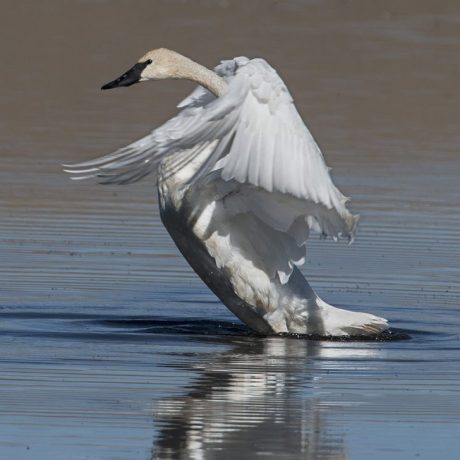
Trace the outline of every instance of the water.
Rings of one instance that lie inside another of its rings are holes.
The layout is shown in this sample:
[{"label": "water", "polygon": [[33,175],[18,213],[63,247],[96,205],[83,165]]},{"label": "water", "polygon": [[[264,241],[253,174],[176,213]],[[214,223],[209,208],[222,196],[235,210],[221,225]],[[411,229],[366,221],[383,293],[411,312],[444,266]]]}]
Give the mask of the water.
[{"label": "water", "polygon": [[[459,281],[460,229],[458,69],[460,9],[455,1],[366,2],[362,1],[299,2],[163,1],[47,1],[39,2],[3,2],[6,13],[0,17],[2,68],[0,138],[0,457],[20,459],[213,459],[254,458],[359,459],[458,458],[460,421],[460,285]],[[309,243],[306,276],[323,297],[335,305],[365,310],[388,318],[394,329],[410,335],[412,339],[382,342],[332,342],[255,337],[221,305],[190,270],[159,223],[154,189],[148,180],[128,187],[104,187],[87,183],[70,183],[58,164],[92,158],[134,140],[174,113],[174,104],[193,87],[187,82],[164,82],[104,93],[97,88],[120,74],[148,49],[159,46],[174,48],[210,66],[222,58],[243,54],[266,57],[282,73],[344,192],[353,197],[352,209],[362,215],[358,237],[351,247],[314,238]]]}]

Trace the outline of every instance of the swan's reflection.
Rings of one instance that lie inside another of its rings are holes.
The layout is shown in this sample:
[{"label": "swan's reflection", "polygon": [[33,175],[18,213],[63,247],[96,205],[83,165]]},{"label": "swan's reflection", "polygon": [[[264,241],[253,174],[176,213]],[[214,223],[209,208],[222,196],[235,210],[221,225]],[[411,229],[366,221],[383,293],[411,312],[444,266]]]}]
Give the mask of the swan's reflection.
[{"label": "swan's reflection", "polygon": [[184,396],[170,398],[159,401],[154,408],[155,424],[159,431],[153,447],[153,459],[223,459],[230,458],[240,460],[244,458],[347,459],[346,447],[340,427],[327,425],[329,408],[320,399],[315,376],[321,363],[316,358],[326,356],[329,360],[335,348],[343,358],[343,348],[315,342],[283,338],[242,338],[231,341],[232,350],[211,356],[206,362]]}]

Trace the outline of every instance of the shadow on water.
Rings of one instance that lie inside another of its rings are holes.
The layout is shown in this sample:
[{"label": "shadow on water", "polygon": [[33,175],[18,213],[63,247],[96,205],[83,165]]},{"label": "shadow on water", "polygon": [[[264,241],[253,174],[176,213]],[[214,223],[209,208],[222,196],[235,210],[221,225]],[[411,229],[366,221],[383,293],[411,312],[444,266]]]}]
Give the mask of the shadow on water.
[{"label": "shadow on water", "polygon": [[100,320],[99,323],[105,326],[138,332],[157,334],[200,335],[210,335],[227,336],[231,335],[248,336],[253,334],[244,324],[237,322],[209,320],[210,319],[201,319],[187,318],[183,319],[162,317],[137,317],[135,318],[121,318]]},{"label": "shadow on water", "polygon": [[[0,313],[2,324],[0,328],[0,334],[11,332],[20,333],[20,329],[26,335],[34,334],[49,336],[64,336],[68,334],[82,335],[82,330],[85,330],[84,336],[98,335],[103,339],[105,334],[107,338],[116,339],[118,334],[120,340],[127,335],[150,334],[175,334],[179,336],[209,336],[222,337],[235,336],[261,338],[266,336],[253,332],[245,325],[237,321],[216,320],[204,318],[189,318],[141,316],[129,316],[125,317],[101,315],[62,313],[18,312]],[[411,331],[395,328],[389,330],[373,336],[367,336],[337,337],[286,333],[277,334],[270,337],[295,339],[309,341],[351,342],[357,341],[370,342],[385,342],[411,339],[410,333],[418,333],[418,331]],[[60,325],[54,329],[52,325],[57,323]]]},{"label": "shadow on water", "polygon": [[[111,327],[132,330],[137,332],[152,333],[169,333],[193,335],[237,335],[257,337],[266,337],[252,331],[243,324],[238,322],[223,321],[219,321],[207,319],[185,319],[171,318],[137,317],[135,318],[123,318],[99,320],[101,324]],[[288,333],[275,334],[274,337],[280,337],[304,340],[329,341],[382,341],[405,340],[410,339],[409,332],[402,329],[394,328],[371,337],[367,336],[338,337]]]},{"label": "shadow on water", "polygon": [[[134,318],[100,319],[96,321],[101,325],[133,332],[159,334],[171,334],[196,336],[241,336],[259,338],[268,337],[250,330],[247,326],[239,322],[216,320],[202,318],[184,318],[184,319],[161,317],[136,317]],[[323,336],[308,334],[282,333],[270,336],[274,337],[313,341],[352,342],[356,341],[369,342],[385,342],[403,340],[409,340],[411,337],[409,331],[397,328],[392,328],[388,330],[373,336],[345,336],[341,337]],[[417,333],[417,331],[410,331],[412,333]]]}]

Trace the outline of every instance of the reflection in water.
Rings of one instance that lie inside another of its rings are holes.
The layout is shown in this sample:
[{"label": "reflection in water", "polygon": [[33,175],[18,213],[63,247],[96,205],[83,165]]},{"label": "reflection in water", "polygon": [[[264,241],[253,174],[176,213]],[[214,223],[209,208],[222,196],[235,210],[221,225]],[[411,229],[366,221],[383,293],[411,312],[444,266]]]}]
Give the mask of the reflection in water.
[{"label": "reflection in water", "polygon": [[201,369],[198,377],[190,385],[185,395],[161,400],[154,406],[154,419],[159,432],[153,448],[153,459],[193,459],[252,458],[258,455],[288,458],[323,459],[346,459],[347,455],[343,435],[336,429],[327,426],[327,410],[315,394],[314,359],[322,354],[321,342],[274,338],[239,340],[231,350],[215,356]]}]

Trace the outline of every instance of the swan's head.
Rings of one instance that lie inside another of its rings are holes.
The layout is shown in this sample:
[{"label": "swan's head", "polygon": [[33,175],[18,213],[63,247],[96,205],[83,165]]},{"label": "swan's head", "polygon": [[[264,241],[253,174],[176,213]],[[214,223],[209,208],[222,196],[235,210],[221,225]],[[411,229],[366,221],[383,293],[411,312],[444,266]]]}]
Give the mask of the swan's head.
[{"label": "swan's head", "polygon": [[171,78],[180,78],[181,76],[179,71],[181,66],[181,60],[188,59],[175,52],[164,48],[158,48],[150,51],[140,58],[138,62],[131,68],[118,78],[102,86],[102,90],[132,85],[139,82],[149,80],[157,80]]}]

